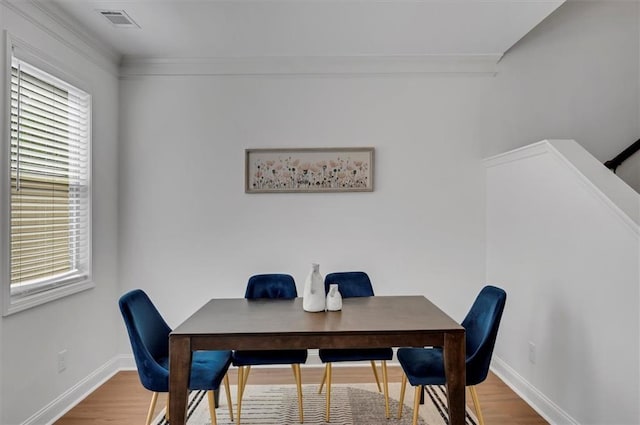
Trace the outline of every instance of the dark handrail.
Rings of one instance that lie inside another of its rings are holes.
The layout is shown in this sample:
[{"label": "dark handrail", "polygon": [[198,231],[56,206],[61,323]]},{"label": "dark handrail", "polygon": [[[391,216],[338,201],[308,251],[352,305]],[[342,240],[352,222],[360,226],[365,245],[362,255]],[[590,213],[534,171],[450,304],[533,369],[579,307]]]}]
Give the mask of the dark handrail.
[{"label": "dark handrail", "polygon": [[610,160],[605,162],[604,165],[615,173],[617,168],[627,159],[640,150],[640,139],[631,145],[624,150],[614,158]]}]

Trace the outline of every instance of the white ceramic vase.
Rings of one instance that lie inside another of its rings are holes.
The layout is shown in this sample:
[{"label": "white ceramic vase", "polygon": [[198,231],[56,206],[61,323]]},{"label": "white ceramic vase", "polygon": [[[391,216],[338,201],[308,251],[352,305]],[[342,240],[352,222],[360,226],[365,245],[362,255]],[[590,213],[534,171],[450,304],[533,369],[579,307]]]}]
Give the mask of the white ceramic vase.
[{"label": "white ceramic vase", "polygon": [[326,309],[329,311],[338,311],[342,309],[342,298],[341,294],[338,289],[338,284],[329,284],[329,291],[326,298]]},{"label": "white ceramic vase", "polygon": [[325,311],[325,296],[323,279],[319,271],[319,264],[313,263],[311,271],[305,281],[303,296],[303,309],[308,312],[318,312]]}]

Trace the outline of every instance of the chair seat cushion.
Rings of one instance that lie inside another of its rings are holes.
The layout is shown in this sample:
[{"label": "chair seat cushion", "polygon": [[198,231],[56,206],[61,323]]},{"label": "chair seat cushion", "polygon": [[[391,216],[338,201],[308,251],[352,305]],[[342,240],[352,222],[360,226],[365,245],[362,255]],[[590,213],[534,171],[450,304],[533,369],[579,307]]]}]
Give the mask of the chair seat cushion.
[{"label": "chair seat cushion", "polygon": [[246,350],[234,351],[233,356],[233,366],[240,366],[267,365],[282,364],[302,364],[306,362],[307,358],[307,349],[302,349],[300,350]]},{"label": "chair seat cushion", "polygon": [[393,350],[390,348],[370,348],[366,349],[319,349],[319,357],[323,363],[327,363],[353,361],[380,360],[391,360],[393,357]]},{"label": "chair seat cushion", "polygon": [[397,352],[397,358],[412,386],[423,385],[442,385],[446,382],[445,377],[443,357],[443,353],[441,348],[400,348]]},{"label": "chair seat cushion", "polygon": [[[227,369],[231,363],[232,356],[232,352],[227,350],[220,350],[216,351],[193,351],[191,371],[189,386],[189,390],[214,390],[218,389]],[[164,389],[155,389],[156,392],[168,392],[168,367],[169,361],[168,357],[158,358],[158,363],[164,367],[167,372],[164,382],[166,386]]]}]

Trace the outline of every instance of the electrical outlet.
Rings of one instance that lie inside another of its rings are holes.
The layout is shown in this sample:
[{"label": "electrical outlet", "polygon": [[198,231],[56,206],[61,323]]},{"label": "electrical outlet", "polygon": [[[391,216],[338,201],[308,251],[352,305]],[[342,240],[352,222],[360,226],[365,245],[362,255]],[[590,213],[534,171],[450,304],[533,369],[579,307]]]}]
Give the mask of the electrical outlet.
[{"label": "electrical outlet", "polygon": [[66,370],[67,366],[67,350],[65,349],[59,352],[58,351],[57,360],[57,365],[58,373],[60,373]]},{"label": "electrical outlet", "polygon": [[536,345],[532,342],[530,340],[529,345],[529,362],[533,364],[537,363],[536,362]]}]

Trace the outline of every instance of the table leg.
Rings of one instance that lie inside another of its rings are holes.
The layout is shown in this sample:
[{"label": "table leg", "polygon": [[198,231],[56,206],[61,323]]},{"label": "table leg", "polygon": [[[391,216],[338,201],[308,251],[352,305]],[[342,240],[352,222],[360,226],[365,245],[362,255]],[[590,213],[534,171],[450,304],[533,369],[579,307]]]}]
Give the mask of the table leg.
[{"label": "table leg", "polygon": [[450,425],[465,425],[465,394],[466,376],[465,353],[465,334],[460,332],[446,334],[444,344],[444,361],[449,411]]},{"label": "table leg", "polygon": [[186,422],[188,387],[192,357],[190,338],[185,336],[176,336],[170,335],[169,342],[169,410],[169,421],[171,425],[184,425]]}]

